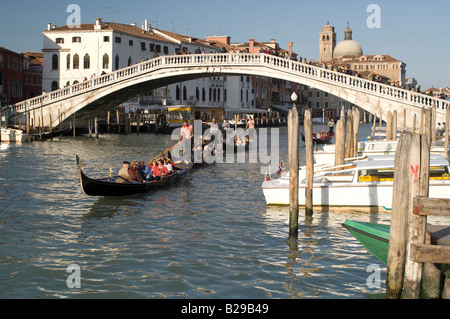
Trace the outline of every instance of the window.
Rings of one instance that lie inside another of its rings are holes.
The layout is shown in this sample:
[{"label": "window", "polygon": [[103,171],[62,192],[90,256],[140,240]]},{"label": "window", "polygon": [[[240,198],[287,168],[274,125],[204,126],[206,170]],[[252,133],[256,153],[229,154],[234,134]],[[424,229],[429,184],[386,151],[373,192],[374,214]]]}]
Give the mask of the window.
[{"label": "window", "polygon": [[133,40],[129,40],[129,46],[133,46]]},{"label": "window", "polygon": [[90,57],[87,53],[84,57],[84,69],[90,69]]},{"label": "window", "polygon": [[71,62],[71,55],[69,54],[67,54],[66,61],[66,69],[69,70],[70,70]]},{"label": "window", "polygon": [[156,45],[156,52],[159,53],[161,52],[161,45]]},{"label": "window", "polygon": [[150,46],[150,51],[153,52],[155,51],[155,44],[151,43]]},{"label": "window", "polygon": [[205,102],[206,98],[206,92],[205,88],[202,88],[202,101]]},{"label": "window", "polygon": [[180,90],[178,84],[176,87],[176,100],[180,100]]},{"label": "window", "polygon": [[110,42],[110,37],[108,36],[104,36],[103,41],[106,42]]},{"label": "window", "polygon": [[187,91],[186,86],[183,86],[183,100],[187,100]]},{"label": "window", "polygon": [[120,56],[116,55],[115,60],[115,69],[118,70],[119,68],[119,57]]},{"label": "window", "polygon": [[169,52],[169,50],[168,46],[164,46],[164,54],[168,54]]},{"label": "window", "polygon": [[140,45],[141,43],[141,50],[145,51],[146,50],[146,46],[145,42],[141,42]]},{"label": "window", "polygon": [[116,37],[115,39],[115,43],[119,43],[120,45],[121,42],[121,38],[120,37]]},{"label": "window", "polygon": [[59,69],[59,61],[58,56],[57,54],[53,54],[52,59],[52,69],[55,70]]},{"label": "window", "polygon": [[64,44],[64,38],[57,38],[55,42],[57,43],[55,44]]},{"label": "window", "polygon": [[110,55],[106,54],[103,57],[103,69],[108,69],[109,67],[109,56]]},{"label": "window", "polygon": [[132,64],[132,62],[131,55],[128,60],[128,66],[131,66]]},{"label": "window", "polygon": [[59,89],[58,84],[58,82],[54,81],[52,83],[51,90],[54,91]]},{"label": "window", "polygon": [[79,55],[77,54],[75,54],[73,58],[73,69],[79,69]]},{"label": "window", "polygon": [[200,92],[198,87],[196,87],[196,98],[199,102],[200,98]]},{"label": "window", "polygon": [[73,43],[81,43],[81,37],[73,37],[72,40]]}]

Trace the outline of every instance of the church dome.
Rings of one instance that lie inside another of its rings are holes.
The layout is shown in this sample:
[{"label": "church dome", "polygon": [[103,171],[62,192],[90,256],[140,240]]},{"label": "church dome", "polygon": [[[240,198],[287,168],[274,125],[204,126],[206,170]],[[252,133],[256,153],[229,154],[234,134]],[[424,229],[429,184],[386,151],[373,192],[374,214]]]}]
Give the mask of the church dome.
[{"label": "church dome", "polygon": [[363,51],[359,43],[352,39],[352,30],[348,27],[345,31],[345,39],[339,43],[337,45],[334,50],[333,58],[341,58],[345,56],[355,57],[363,55]]}]

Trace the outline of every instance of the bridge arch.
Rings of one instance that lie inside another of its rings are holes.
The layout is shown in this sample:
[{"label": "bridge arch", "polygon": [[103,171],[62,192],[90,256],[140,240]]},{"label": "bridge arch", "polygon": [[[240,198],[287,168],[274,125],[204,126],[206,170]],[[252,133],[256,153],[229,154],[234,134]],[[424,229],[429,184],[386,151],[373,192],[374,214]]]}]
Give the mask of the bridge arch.
[{"label": "bridge arch", "polygon": [[60,110],[66,120],[76,113],[78,118],[86,117],[95,112],[101,112],[109,110],[137,95],[144,90],[155,89],[169,84],[202,78],[206,78],[218,76],[235,76],[246,75],[276,78],[302,84],[331,94],[360,107],[369,112],[386,119],[388,112],[396,111],[402,115],[405,109],[408,114],[405,125],[413,127],[413,114],[421,114],[423,108],[436,108],[436,119],[441,122],[445,121],[445,111],[449,105],[448,101],[372,81],[283,58],[262,53],[256,54],[248,53],[227,53],[223,54],[204,54],[163,56],[150,60],[77,84],[10,106],[13,113],[19,113],[38,109],[42,109],[44,120],[44,125],[50,125],[48,114],[52,114],[52,118],[57,122],[57,115]]}]

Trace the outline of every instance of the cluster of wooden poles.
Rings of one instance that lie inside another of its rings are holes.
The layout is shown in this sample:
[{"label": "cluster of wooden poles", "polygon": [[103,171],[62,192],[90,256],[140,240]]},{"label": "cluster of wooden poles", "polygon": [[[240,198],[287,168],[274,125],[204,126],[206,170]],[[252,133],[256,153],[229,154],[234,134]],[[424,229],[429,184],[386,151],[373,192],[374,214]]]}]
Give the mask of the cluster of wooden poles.
[{"label": "cluster of wooden poles", "polygon": [[[296,237],[298,236],[298,215],[299,211],[298,200],[299,178],[299,118],[296,106],[289,111],[288,120],[289,166],[290,186],[290,202],[289,235]],[[347,117],[342,107],[340,117],[336,124],[335,137],[336,142],[335,149],[335,166],[343,165],[346,158],[356,157],[358,150],[358,141],[360,117],[360,111],[356,108],[347,111]],[[313,197],[312,192],[314,168],[313,150],[314,152],[312,120],[311,111],[307,108],[304,113],[305,148],[306,156],[306,178],[305,201],[305,213],[307,218],[313,214]]]},{"label": "cluster of wooden poles", "polygon": [[[432,109],[423,109],[420,125],[416,125],[416,119],[413,127],[401,133],[395,156],[395,164],[392,211],[386,281],[386,298],[391,299],[406,298],[410,299],[427,298],[450,298],[450,246],[431,245],[430,235],[427,231],[427,216],[432,215],[450,216],[450,200],[428,198],[430,165],[430,152],[431,144],[435,139],[435,119]],[[288,122],[290,194],[289,239],[298,238],[299,140],[298,111],[295,107],[289,111]],[[348,110],[346,122],[344,110],[341,110],[341,116],[336,125],[336,152],[335,165],[342,165],[345,158],[355,157],[357,153],[359,122],[359,113],[357,109]],[[313,162],[313,147],[311,111],[306,109],[304,119],[306,163],[305,217],[313,215],[312,189],[314,169]],[[386,129],[386,140],[397,139],[397,113],[388,113]],[[448,150],[449,130],[447,126],[445,136],[445,146],[444,150]],[[450,110],[447,110],[447,125],[450,123]],[[375,131],[375,118],[372,133],[373,139]],[[404,114],[404,122],[406,125],[406,114]],[[447,277],[443,285],[443,276]],[[380,128],[382,122],[380,115]]]},{"label": "cluster of wooden poles", "polygon": [[[416,299],[423,298],[427,299],[450,298],[450,247],[432,244],[431,235],[427,230],[427,215],[450,216],[450,200],[444,199],[429,198],[430,157],[430,148],[435,135],[435,129],[431,110],[424,110],[419,129],[413,127],[411,131],[402,131],[396,151],[390,233],[386,280],[386,299]],[[448,128],[446,134],[446,150],[448,150]],[[447,110],[447,120],[450,115],[450,110]]]}]

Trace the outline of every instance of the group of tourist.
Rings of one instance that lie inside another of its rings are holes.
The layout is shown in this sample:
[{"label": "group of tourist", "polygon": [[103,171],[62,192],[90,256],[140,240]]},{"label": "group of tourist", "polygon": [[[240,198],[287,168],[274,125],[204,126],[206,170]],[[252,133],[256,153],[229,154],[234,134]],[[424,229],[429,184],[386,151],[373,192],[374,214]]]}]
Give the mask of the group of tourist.
[{"label": "group of tourist", "polygon": [[139,183],[160,180],[165,176],[172,174],[176,168],[174,164],[171,160],[167,158],[162,157],[158,160],[154,159],[147,165],[142,161],[138,162],[134,160],[131,164],[127,161],[124,161],[122,167],[119,172],[118,176],[116,180],[117,183],[132,183],[134,182]]},{"label": "group of tourist", "polygon": [[438,123],[436,130],[436,135],[439,136],[443,136],[446,130],[446,124],[444,121],[442,125],[440,124],[442,123]]}]

